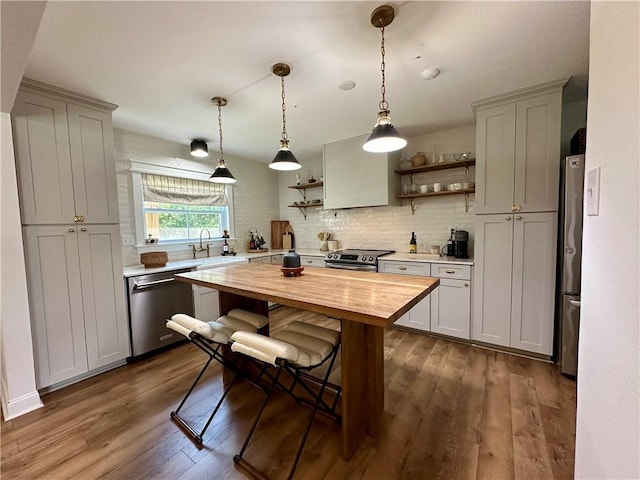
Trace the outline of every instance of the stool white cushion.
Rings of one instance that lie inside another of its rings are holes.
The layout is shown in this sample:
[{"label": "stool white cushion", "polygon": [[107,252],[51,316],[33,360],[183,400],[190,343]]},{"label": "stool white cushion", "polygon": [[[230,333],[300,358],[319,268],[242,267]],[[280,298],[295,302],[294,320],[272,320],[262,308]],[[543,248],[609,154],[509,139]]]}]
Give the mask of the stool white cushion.
[{"label": "stool white cushion", "polygon": [[335,330],[299,321],[295,320],[286,325],[285,330],[288,331],[292,331],[318,338],[330,343],[333,346],[338,345],[340,338],[340,332]]},{"label": "stool white cushion", "polygon": [[300,352],[299,356],[295,361],[296,364],[303,367],[307,367],[320,364],[331,352],[334,347],[330,343],[318,338],[292,331],[285,330],[272,337],[291,344],[297,347]]},{"label": "stool white cushion", "polygon": [[238,319],[250,324],[254,327],[254,330],[258,330],[268,324],[268,317],[252,312],[247,311],[242,309],[232,309],[227,315]]},{"label": "stool white cushion", "polygon": [[178,323],[177,323],[172,320],[168,320],[166,324],[167,327],[185,336],[185,337],[190,339],[190,334],[192,330],[186,328]]},{"label": "stool white cushion", "polygon": [[256,333],[243,331],[237,331],[231,337],[232,343],[231,347],[232,351],[245,354],[276,366],[276,359],[279,358],[295,363],[300,355],[298,348],[288,343]]},{"label": "stool white cushion", "polygon": [[228,315],[224,315],[218,318],[217,323],[218,323],[228,328],[230,332],[230,336],[233,332],[239,331],[256,332],[256,327],[250,323],[235,317]]}]

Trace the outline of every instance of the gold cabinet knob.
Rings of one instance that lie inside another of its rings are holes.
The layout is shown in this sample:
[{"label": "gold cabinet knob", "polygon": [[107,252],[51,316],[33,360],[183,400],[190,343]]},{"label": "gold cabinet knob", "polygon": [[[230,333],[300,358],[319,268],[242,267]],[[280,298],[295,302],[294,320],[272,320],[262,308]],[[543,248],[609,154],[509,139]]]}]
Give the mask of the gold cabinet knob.
[{"label": "gold cabinet knob", "polygon": [[517,219],[515,220],[520,220],[523,218],[519,215],[518,214],[515,218]]},{"label": "gold cabinet knob", "polygon": [[84,216],[82,215],[78,215],[74,216],[74,222],[77,223],[83,223],[84,221]]},{"label": "gold cabinet knob", "polygon": [[75,229],[73,228],[69,228],[68,231],[70,233],[74,233],[75,231]]},{"label": "gold cabinet knob", "polygon": [[87,230],[87,228],[83,227],[79,230],[82,232],[86,232]]},{"label": "gold cabinet knob", "polygon": [[511,220],[511,216],[506,216],[506,220],[508,221]]}]

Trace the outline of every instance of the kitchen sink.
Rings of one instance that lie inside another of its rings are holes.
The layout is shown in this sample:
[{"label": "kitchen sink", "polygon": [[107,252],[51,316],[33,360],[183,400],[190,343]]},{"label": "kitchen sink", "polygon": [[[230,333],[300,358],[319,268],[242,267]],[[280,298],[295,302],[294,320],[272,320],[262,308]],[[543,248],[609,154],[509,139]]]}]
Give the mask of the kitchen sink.
[{"label": "kitchen sink", "polygon": [[220,256],[218,257],[211,257],[202,259],[202,263],[195,267],[196,270],[203,270],[216,268],[229,265],[236,264],[248,263],[248,260],[244,258],[240,258],[233,256]]}]

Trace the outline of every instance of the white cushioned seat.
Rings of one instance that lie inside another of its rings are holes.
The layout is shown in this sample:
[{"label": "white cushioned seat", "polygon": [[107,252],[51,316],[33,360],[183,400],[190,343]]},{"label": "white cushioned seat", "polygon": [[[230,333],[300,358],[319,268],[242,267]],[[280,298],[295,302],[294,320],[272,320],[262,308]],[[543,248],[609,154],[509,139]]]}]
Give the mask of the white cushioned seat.
[{"label": "white cushioned seat", "polygon": [[331,353],[333,347],[330,343],[318,338],[296,332],[284,330],[273,337],[274,338],[289,343],[297,347],[300,351],[300,355],[295,363],[301,366],[306,367],[319,364]]},{"label": "white cushioned seat", "polygon": [[297,361],[300,356],[300,352],[297,347],[288,343],[256,333],[243,331],[237,331],[231,337],[232,342],[231,349],[232,351],[245,354],[276,366],[276,358],[284,359],[293,363]]},{"label": "white cushioned seat", "polygon": [[286,325],[285,330],[288,331],[292,331],[318,338],[330,343],[333,346],[338,345],[340,337],[340,332],[332,329],[311,324],[295,320]]},{"label": "white cushioned seat", "polygon": [[269,321],[267,316],[262,315],[252,312],[241,309],[236,309],[229,311],[227,315],[241,320],[252,325],[256,331],[257,330],[260,329],[267,325]]},{"label": "white cushioned seat", "polygon": [[220,316],[216,322],[230,329],[232,334],[233,332],[238,331],[256,332],[257,328],[253,324],[232,316],[228,315]]}]

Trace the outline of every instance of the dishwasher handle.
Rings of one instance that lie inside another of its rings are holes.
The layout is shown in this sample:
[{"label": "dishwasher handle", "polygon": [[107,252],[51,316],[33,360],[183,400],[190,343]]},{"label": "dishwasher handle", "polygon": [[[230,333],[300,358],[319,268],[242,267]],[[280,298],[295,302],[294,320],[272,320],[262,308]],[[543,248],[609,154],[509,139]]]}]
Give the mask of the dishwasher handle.
[{"label": "dishwasher handle", "polygon": [[176,280],[173,277],[164,279],[144,283],[140,283],[134,282],[133,287],[133,291],[141,290],[153,287],[158,285],[170,283],[175,281]]},{"label": "dishwasher handle", "polygon": [[569,304],[574,307],[580,308],[581,306],[581,301],[579,300],[569,299]]}]

